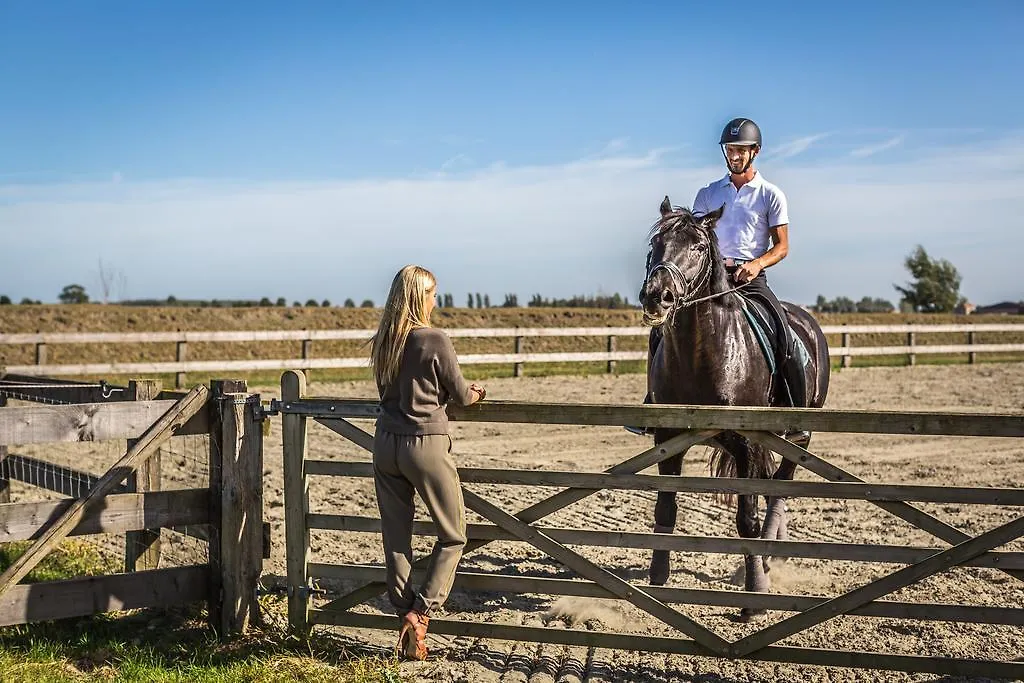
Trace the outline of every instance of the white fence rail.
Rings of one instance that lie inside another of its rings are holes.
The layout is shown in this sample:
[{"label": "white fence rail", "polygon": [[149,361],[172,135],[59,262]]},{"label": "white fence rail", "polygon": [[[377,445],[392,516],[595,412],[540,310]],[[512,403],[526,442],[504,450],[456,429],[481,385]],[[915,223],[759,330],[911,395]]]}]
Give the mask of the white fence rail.
[{"label": "white fence rail", "polygon": [[[177,373],[179,386],[184,384],[184,373],[209,372],[359,368],[368,367],[367,357],[313,358],[311,352],[313,341],[368,340],[375,330],[259,330],[255,331],[199,331],[177,332],[0,334],[0,345],[35,345],[35,364],[8,365],[1,370],[14,374],[49,376],[120,375],[155,373]],[[903,324],[899,325],[844,325],[822,326],[826,335],[841,335],[841,344],[830,347],[830,356],[842,358],[843,367],[851,365],[853,357],[904,355],[912,365],[917,355],[934,354],[967,354],[969,363],[975,362],[977,353],[1024,353],[1024,343],[975,343],[976,333],[1024,333],[1024,324]],[[514,364],[516,376],[522,375],[523,363],[580,362],[605,362],[610,373],[617,362],[646,360],[646,351],[619,351],[615,349],[617,337],[647,336],[649,328],[638,327],[477,328],[445,329],[448,336],[467,338],[514,338],[516,352],[492,354],[459,354],[462,364]],[[116,344],[176,343],[176,360],[166,362],[51,364],[47,362],[47,346],[61,344]],[[192,343],[251,343],[264,341],[302,341],[301,358],[241,360],[187,360],[187,344]],[[607,338],[607,351],[538,353],[522,351],[522,340],[532,337],[589,337]],[[852,337],[858,334],[905,334],[907,343],[901,345],[856,347]],[[962,333],[967,335],[967,344],[916,344],[918,334]]]}]

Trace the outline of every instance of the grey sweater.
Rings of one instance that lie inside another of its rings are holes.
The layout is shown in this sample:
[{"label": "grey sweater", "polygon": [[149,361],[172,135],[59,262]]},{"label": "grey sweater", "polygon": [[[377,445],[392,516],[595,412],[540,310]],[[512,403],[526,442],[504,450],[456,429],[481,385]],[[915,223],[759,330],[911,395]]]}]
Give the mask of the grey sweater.
[{"label": "grey sweater", "polygon": [[418,328],[411,331],[407,339],[400,364],[398,378],[387,388],[378,386],[381,402],[381,412],[376,423],[378,428],[394,434],[409,435],[448,434],[448,418],[444,405],[450,400],[461,406],[469,405],[475,396],[461,372],[452,342],[444,332],[435,328]]}]

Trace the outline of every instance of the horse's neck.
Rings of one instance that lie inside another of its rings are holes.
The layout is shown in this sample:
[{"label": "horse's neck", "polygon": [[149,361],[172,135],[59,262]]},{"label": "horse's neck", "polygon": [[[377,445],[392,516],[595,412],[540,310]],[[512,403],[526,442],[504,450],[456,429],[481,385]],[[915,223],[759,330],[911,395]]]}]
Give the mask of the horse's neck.
[{"label": "horse's neck", "polygon": [[683,364],[695,374],[714,375],[729,375],[728,363],[730,355],[744,342],[745,334],[742,307],[729,304],[725,297],[720,297],[677,311],[665,336],[670,337],[675,348],[676,362]]}]

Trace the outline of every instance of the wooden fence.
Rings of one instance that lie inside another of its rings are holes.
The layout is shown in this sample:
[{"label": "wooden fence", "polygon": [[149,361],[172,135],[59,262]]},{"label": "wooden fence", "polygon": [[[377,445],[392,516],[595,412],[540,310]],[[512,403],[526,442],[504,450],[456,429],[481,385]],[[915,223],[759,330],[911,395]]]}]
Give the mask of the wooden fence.
[{"label": "wooden fence", "polygon": [[[256,589],[266,545],[262,513],[262,412],[258,394],[248,394],[244,381],[219,381],[184,392],[162,392],[154,381],[133,381],[126,387],[77,384],[56,380],[0,375],[0,406],[11,398],[43,404],[0,407],[0,471],[3,477],[0,504],[0,543],[30,540],[29,548],[0,575],[0,626],[146,607],[165,607],[207,601],[211,624],[224,635],[243,632],[257,614]],[[18,583],[68,536],[126,532],[125,573],[26,584]],[[104,474],[100,476],[10,453],[8,449],[27,444],[106,441],[127,440],[126,453]],[[209,485],[204,488],[160,490],[160,448],[172,438],[209,435]],[[200,538],[208,544],[207,563],[161,568],[160,528],[166,528]],[[10,503],[8,484],[11,478],[69,496],[58,501]]]},{"label": "wooden fence", "polygon": [[[991,567],[1024,582],[1024,553],[993,550],[1024,535],[1024,516],[973,537],[907,501],[1024,506],[1024,488],[979,488],[868,483],[775,434],[796,427],[819,431],[891,434],[1023,437],[1024,417],[1007,415],[870,412],[720,407],[553,404],[487,401],[449,412],[452,419],[477,422],[590,425],[645,425],[686,430],[680,435],[599,473],[459,468],[463,483],[568,487],[560,492],[513,514],[464,487],[465,505],[491,523],[469,525],[467,555],[495,540],[521,541],[573,571],[579,580],[459,571],[455,586],[463,590],[623,599],[667,625],[670,635],[657,636],[442,619],[431,620],[431,632],[496,639],[795,663],[1005,678],[1024,678],[1024,663],[779,645],[781,641],[825,621],[847,615],[1024,626],[1024,608],[905,602],[879,599],[954,566]],[[762,495],[866,500],[937,538],[939,547],[925,547],[720,538],[559,528],[542,525],[543,518],[604,489],[663,491],[755,493]],[[301,635],[317,624],[395,630],[394,616],[352,610],[384,592],[382,566],[331,564],[311,560],[310,529],[379,532],[379,518],[309,512],[308,487],[311,476],[372,477],[371,463],[316,460],[308,457],[307,426],[310,418],[368,450],[373,437],[347,419],[376,417],[378,402],[307,397],[302,373],[286,372],[282,380],[282,400],[273,404],[282,413],[289,623]],[[867,584],[834,597],[787,595],[659,587],[630,583],[572,550],[571,545],[599,546],[816,558],[891,563],[905,566]],[[824,478],[823,482],[675,477],[639,474],[643,470],[694,445],[707,442],[724,430],[735,431]],[[786,611],[792,615],[732,642],[671,605],[710,605]],[[363,586],[314,605],[317,579],[355,580]],[[432,535],[430,523],[416,523],[415,534]],[[428,557],[414,565],[422,571]]]},{"label": "wooden fence", "polygon": [[[0,334],[0,345],[35,345],[35,363],[6,366],[8,373],[52,376],[176,374],[176,387],[184,386],[187,373],[213,373],[300,369],[306,371],[317,369],[363,368],[368,366],[367,357],[313,358],[313,344],[318,341],[368,340],[374,330],[267,330],[255,331]],[[460,354],[461,364],[513,364],[515,377],[522,375],[524,363],[604,362],[612,373],[618,361],[641,361],[646,359],[646,351],[616,351],[616,340],[621,337],[647,336],[650,329],[643,327],[566,327],[562,328],[481,328],[445,329],[448,335],[455,338],[513,338],[513,353],[483,354]],[[822,327],[827,335],[841,335],[841,344],[829,348],[830,356],[841,358],[843,367],[849,367],[856,356],[905,356],[912,365],[919,354],[967,354],[970,364],[982,353],[1024,353],[1024,343],[975,343],[977,333],[1024,333],[1024,324],[952,324],[916,325],[843,325]],[[55,364],[48,363],[48,346],[62,344],[138,344],[143,343],[175,343],[175,360],[167,362]],[[284,359],[209,360],[188,360],[188,344],[193,343],[251,343],[266,341],[301,341],[301,357]],[[602,337],[606,339],[606,351],[550,353],[523,352],[524,339],[537,337]],[[906,334],[904,345],[876,346],[854,346],[855,334]],[[938,333],[965,334],[965,344],[938,345],[916,343],[921,336]]]}]

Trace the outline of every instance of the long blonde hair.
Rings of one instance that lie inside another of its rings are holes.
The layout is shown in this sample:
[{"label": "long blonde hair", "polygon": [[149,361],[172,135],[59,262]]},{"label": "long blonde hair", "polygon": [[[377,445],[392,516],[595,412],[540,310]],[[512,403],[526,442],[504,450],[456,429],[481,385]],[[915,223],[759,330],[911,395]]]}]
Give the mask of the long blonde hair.
[{"label": "long blonde hair", "polygon": [[376,333],[371,340],[371,361],[374,371],[374,378],[382,392],[397,378],[402,356],[409,333],[416,328],[430,327],[429,304],[436,286],[436,279],[430,271],[415,265],[407,265],[398,272],[393,280]]}]

